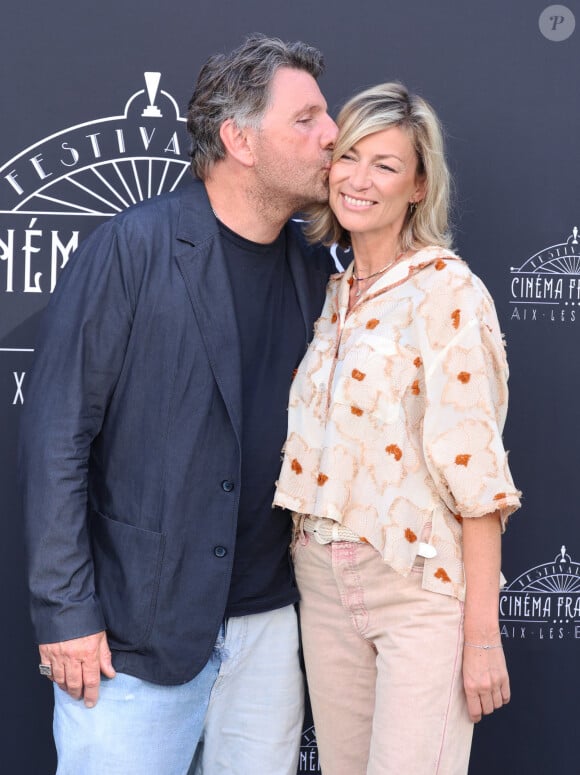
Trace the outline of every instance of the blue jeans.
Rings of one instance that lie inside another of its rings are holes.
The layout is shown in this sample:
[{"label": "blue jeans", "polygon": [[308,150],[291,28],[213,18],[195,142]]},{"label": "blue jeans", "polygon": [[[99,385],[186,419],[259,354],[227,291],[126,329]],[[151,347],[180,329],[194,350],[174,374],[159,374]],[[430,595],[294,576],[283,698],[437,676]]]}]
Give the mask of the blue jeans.
[{"label": "blue jeans", "polygon": [[229,619],[220,631],[212,656],[202,671],[191,682],[176,686],[159,686],[119,672],[114,679],[103,679],[98,704],[90,710],[55,686],[54,736],[58,755],[57,775],[224,775],[254,775],[257,770],[272,775],[292,775],[296,773],[303,716],[303,681],[298,662],[298,635],[294,608],[289,606],[275,611]]}]

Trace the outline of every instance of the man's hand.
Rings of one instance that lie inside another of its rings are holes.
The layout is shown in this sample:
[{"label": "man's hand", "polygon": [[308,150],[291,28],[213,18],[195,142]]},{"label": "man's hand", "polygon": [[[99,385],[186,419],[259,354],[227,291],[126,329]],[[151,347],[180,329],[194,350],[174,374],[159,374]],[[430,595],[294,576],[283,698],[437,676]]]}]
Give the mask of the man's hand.
[{"label": "man's hand", "polygon": [[107,678],[112,678],[116,675],[111,660],[111,655],[105,631],[87,636],[57,643],[43,644],[39,646],[40,660],[42,664],[50,664],[52,671],[52,678],[62,690],[67,692],[72,698],[77,699],[83,698],[86,708],[93,708],[98,699],[101,671]]}]

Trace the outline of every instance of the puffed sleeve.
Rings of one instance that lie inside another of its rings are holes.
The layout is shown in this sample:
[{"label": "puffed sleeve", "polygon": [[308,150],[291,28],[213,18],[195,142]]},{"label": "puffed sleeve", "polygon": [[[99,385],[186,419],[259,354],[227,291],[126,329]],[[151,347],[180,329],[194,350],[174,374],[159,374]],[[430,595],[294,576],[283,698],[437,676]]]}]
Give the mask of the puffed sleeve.
[{"label": "puffed sleeve", "polygon": [[510,514],[520,506],[520,493],[514,486],[502,438],[508,403],[508,369],[504,344],[492,299],[481,281],[462,262],[448,261],[427,272],[424,281],[426,294],[418,309],[417,323],[421,332],[422,357],[425,369],[426,404],[423,432],[424,453],[430,473],[440,496],[450,510],[459,518],[479,517],[499,510],[503,530]]}]

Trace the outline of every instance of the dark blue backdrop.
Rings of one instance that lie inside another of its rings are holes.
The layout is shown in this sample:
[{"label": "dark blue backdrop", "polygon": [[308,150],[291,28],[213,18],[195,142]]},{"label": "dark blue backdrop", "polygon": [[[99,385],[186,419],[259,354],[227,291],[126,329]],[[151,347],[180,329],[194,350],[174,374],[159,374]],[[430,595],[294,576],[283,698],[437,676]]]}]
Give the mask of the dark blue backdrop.
[{"label": "dark blue backdrop", "polygon": [[[466,3],[462,0],[376,0],[276,3],[266,0],[176,0],[169,4],[147,0],[88,4],[64,0],[57,4],[33,3],[4,3],[0,28],[0,89],[3,107],[0,149],[0,569],[0,592],[4,623],[0,652],[1,676],[0,771],[22,775],[48,775],[55,770],[50,730],[50,686],[37,675],[37,657],[28,620],[19,505],[16,497],[14,446],[39,313],[71,248],[103,219],[133,200],[171,187],[183,169],[186,149],[184,126],[177,118],[187,103],[199,67],[209,54],[236,46],[246,32],[259,31],[314,43],[326,53],[328,71],[321,84],[333,112],[355,91],[379,81],[399,79],[434,103],[447,129],[449,154],[456,181],[456,245],[493,294],[507,340],[511,372],[511,410],[505,435],[515,480],[525,493],[524,507],[514,518],[504,542],[504,572],[508,580],[500,613],[514,691],[511,705],[477,726],[470,774],[578,772],[575,699],[580,689],[580,540],[575,493],[579,417],[580,251],[577,237],[580,226],[580,116],[577,30],[565,40],[552,40],[570,31],[572,13],[580,20],[579,0],[544,13],[546,1]],[[316,770],[316,753],[307,724],[300,771]],[[161,73],[158,87],[147,94],[145,72]],[[123,202],[106,184],[123,180]],[[146,112],[150,102],[162,115]]]}]

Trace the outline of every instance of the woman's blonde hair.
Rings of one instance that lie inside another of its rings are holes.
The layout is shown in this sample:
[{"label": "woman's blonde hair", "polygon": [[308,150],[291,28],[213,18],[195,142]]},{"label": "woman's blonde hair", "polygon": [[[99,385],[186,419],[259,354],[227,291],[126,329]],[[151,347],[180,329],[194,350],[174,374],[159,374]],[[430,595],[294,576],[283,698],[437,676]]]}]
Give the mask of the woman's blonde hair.
[{"label": "woman's blonde hair", "polygon": [[[445,159],[442,127],[433,109],[424,99],[410,93],[401,83],[391,82],[372,87],[354,96],[344,105],[337,119],[339,131],[332,160],[339,159],[363,138],[371,134],[396,126],[407,131],[417,154],[417,173],[426,183],[425,198],[414,206],[410,205],[400,234],[400,245],[402,250],[417,249],[429,245],[451,247],[449,227],[450,174]],[[311,241],[327,244],[337,243],[344,248],[349,247],[351,243],[349,232],[341,226],[329,205],[314,205],[305,212],[309,223],[305,233]]]}]

